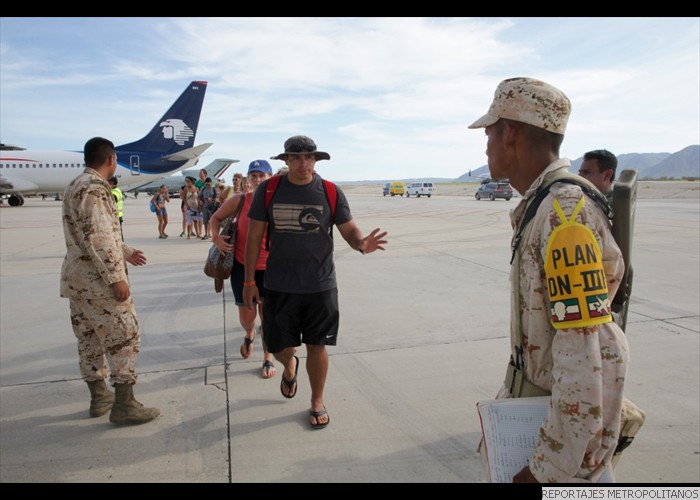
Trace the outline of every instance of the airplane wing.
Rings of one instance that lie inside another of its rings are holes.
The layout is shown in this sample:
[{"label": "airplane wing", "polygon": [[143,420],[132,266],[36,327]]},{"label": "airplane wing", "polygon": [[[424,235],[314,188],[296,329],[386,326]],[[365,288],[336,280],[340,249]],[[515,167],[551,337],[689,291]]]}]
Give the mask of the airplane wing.
[{"label": "airplane wing", "polygon": [[164,156],[163,158],[168,161],[176,161],[191,160],[196,158],[200,156],[204,151],[210,147],[214,143],[206,143],[190,148],[185,149],[169,155]]}]

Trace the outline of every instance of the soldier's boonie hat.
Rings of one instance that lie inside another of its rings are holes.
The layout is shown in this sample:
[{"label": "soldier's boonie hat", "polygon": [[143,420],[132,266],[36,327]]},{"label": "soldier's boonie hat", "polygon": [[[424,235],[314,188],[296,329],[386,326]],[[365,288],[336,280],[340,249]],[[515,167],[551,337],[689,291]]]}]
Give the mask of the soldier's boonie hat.
[{"label": "soldier's boonie hat", "polygon": [[317,146],[311,138],[301,135],[291,137],[284,142],[284,153],[271,157],[271,159],[286,160],[288,155],[300,155],[314,153],[317,161],[320,160],[330,160],[330,156],[327,152],[317,151]]},{"label": "soldier's boonie hat", "polygon": [[571,110],[571,104],[569,99],[562,91],[551,85],[539,80],[523,77],[505,79],[499,84],[495,92],[493,101],[487,113],[468,127],[473,129],[486,127],[495,123],[501,118],[509,119],[529,124],[561,135],[565,134],[566,127]]}]

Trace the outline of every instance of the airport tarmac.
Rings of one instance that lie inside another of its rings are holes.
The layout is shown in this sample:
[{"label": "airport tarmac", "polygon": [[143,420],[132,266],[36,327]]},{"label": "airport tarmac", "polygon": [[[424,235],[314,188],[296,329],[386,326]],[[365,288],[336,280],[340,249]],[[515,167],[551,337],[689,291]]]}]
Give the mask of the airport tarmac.
[{"label": "airport tarmac", "polygon": [[[157,222],[146,197],[125,200],[123,231],[128,244],[144,251],[149,264],[130,268],[130,279],[141,327],[142,343],[135,395],[143,404],[160,408],[163,415],[146,425],[115,428],[105,416],[93,419],[88,416],[89,392],[78,371],[75,339],[70,326],[68,301],[59,297],[60,266],[65,253],[59,202],[30,197],[23,207],[0,206],[0,483],[124,483],[481,483],[485,478],[476,448],[481,433],[475,402],[493,398],[503,378],[508,357],[510,227],[508,213],[517,201],[475,201],[472,185],[440,190],[432,198],[381,197],[381,186],[364,189],[344,185],[355,219],[365,234],[378,226],[389,232],[387,251],[364,255],[350,249],[335,230],[341,325],[337,346],[329,348],[330,365],[325,398],[331,421],[325,430],[312,430],[308,423],[310,388],[304,366],[305,348],[299,348],[301,367],[297,397],[288,401],[280,393],[281,365],[274,379],[261,379],[262,347],[258,335],[251,358],[241,359],[239,349],[243,336],[229,285],[216,295],[212,280],[201,272],[210,242],[182,239],[179,199],[170,203],[169,239],[158,240]],[[683,196],[639,188],[633,249],[634,280],[627,332],[631,353],[626,395],[646,411],[647,421],[616,469],[618,483],[700,484],[700,192],[696,182],[684,185]]]}]

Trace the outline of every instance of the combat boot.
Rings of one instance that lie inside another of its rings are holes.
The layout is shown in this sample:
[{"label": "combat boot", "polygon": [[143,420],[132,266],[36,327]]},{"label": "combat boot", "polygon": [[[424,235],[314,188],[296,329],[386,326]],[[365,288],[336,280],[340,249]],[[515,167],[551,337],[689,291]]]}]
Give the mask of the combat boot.
[{"label": "combat boot", "polygon": [[160,410],[156,408],[149,408],[145,407],[133,397],[133,384],[115,384],[115,401],[110,414],[110,421],[116,425],[136,425],[146,423],[156,418],[160,415]]},{"label": "combat boot", "polygon": [[105,414],[112,409],[115,400],[115,396],[107,387],[103,379],[96,381],[91,381],[87,382],[91,395],[91,399],[89,411],[89,415],[93,418],[101,416]]}]

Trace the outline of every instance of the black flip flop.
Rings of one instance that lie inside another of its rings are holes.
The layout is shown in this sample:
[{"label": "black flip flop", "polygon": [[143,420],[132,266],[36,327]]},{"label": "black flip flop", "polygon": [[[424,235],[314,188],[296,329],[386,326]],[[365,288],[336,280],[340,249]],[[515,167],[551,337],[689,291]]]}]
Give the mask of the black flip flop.
[{"label": "black flip flop", "polygon": [[[299,367],[299,360],[297,356],[293,356],[296,360],[296,366],[295,373],[291,381],[285,379],[283,372],[281,379],[281,384],[280,389],[282,394],[285,398],[289,399],[293,398],[296,394],[298,389],[297,378]],[[292,386],[296,386],[294,392],[286,395],[283,389],[285,384],[288,390],[291,390]]]},{"label": "black flip flop", "polygon": [[318,423],[318,418],[318,417],[329,414],[324,406],[323,410],[318,411],[314,411],[310,410],[310,417],[316,418],[317,424],[309,423],[313,429],[321,429],[326,427],[330,422],[330,416],[328,416],[328,420],[324,423]]},{"label": "black flip flop", "polygon": [[245,359],[249,358],[252,354],[252,350],[249,349],[250,347],[253,343],[255,339],[255,336],[256,332],[254,331],[253,337],[252,339],[247,337],[246,335],[244,338],[244,342],[241,346],[240,349],[240,353],[243,359]]}]

